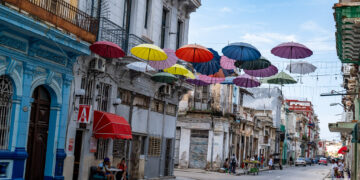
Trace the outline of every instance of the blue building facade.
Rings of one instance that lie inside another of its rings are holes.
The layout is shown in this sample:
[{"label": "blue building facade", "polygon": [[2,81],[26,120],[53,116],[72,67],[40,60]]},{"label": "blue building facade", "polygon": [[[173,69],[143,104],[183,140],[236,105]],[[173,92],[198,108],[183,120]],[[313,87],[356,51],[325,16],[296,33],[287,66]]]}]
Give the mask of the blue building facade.
[{"label": "blue building facade", "polygon": [[65,140],[68,117],[68,109],[72,107],[69,103],[70,87],[73,78],[72,69],[77,57],[90,54],[87,44],[67,34],[8,7],[0,4],[0,178],[15,179],[63,179],[63,162],[66,155],[64,150],[65,146]]}]

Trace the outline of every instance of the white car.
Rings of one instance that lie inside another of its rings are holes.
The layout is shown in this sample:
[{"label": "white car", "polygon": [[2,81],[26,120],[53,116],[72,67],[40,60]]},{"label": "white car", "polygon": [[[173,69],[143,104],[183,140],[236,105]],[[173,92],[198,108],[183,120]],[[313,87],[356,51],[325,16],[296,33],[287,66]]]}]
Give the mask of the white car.
[{"label": "white car", "polygon": [[299,157],[295,162],[295,166],[301,165],[306,166],[306,163],[305,158],[301,157]]}]

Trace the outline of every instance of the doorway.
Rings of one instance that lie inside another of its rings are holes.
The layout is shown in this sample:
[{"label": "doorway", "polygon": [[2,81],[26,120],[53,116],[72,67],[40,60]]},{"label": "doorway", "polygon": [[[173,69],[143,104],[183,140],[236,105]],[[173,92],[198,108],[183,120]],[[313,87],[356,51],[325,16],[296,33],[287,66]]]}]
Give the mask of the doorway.
[{"label": "doorway", "polygon": [[170,168],[171,164],[171,151],[172,143],[172,139],[166,139],[166,146],[165,157],[165,161],[164,176],[169,176],[170,174],[171,166]]},{"label": "doorway", "polygon": [[30,180],[42,180],[44,177],[45,163],[46,157],[47,141],[49,125],[50,108],[51,98],[49,93],[45,87],[39,85],[34,91],[32,97],[34,100],[31,106],[31,112],[30,117],[28,138],[27,147],[28,156],[26,166],[26,172],[25,179]]},{"label": "doorway", "polygon": [[77,180],[79,175],[80,164],[81,156],[82,143],[82,139],[83,131],[79,130],[76,131],[75,141],[74,158],[73,176],[73,180]]}]

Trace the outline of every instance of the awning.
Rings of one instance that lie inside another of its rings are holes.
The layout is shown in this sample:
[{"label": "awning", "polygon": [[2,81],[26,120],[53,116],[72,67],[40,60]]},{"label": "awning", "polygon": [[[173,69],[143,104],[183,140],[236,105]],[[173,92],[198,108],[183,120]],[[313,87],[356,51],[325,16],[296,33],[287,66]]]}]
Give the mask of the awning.
[{"label": "awning", "polygon": [[115,114],[99,111],[94,111],[93,135],[97,138],[101,138],[105,139],[109,138],[116,139],[132,139],[131,127],[126,120],[122,117]]}]

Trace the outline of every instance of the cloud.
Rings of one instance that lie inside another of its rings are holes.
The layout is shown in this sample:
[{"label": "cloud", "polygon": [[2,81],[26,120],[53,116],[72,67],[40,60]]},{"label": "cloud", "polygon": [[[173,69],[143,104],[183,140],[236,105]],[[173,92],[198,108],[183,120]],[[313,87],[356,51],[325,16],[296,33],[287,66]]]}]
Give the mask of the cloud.
[{"label": "cloud", "polygon": [[296,36],[292,34],[288,35],[287,34],[273,33],[265,32],[267,33],[259,33],[255,34],[251,33],[247,33],[240,38],[244,41],[256,44],[265,44],[263,43],[270,44],[275,44],[281,42],[296,41]]},{"label": "cloud", "polygon": [[231,11],[233,10],[228,7],[224,7],[220,9],[220,12],[227,13],[233,12]]},{"label": "cloud", "polygon": [[329,34],[330,32],[324,28],[323,28],[317,23],[311,20],[307,21],[300,25],[300,29],[306,31],[315,32],[313,33],[318,33]]}]

